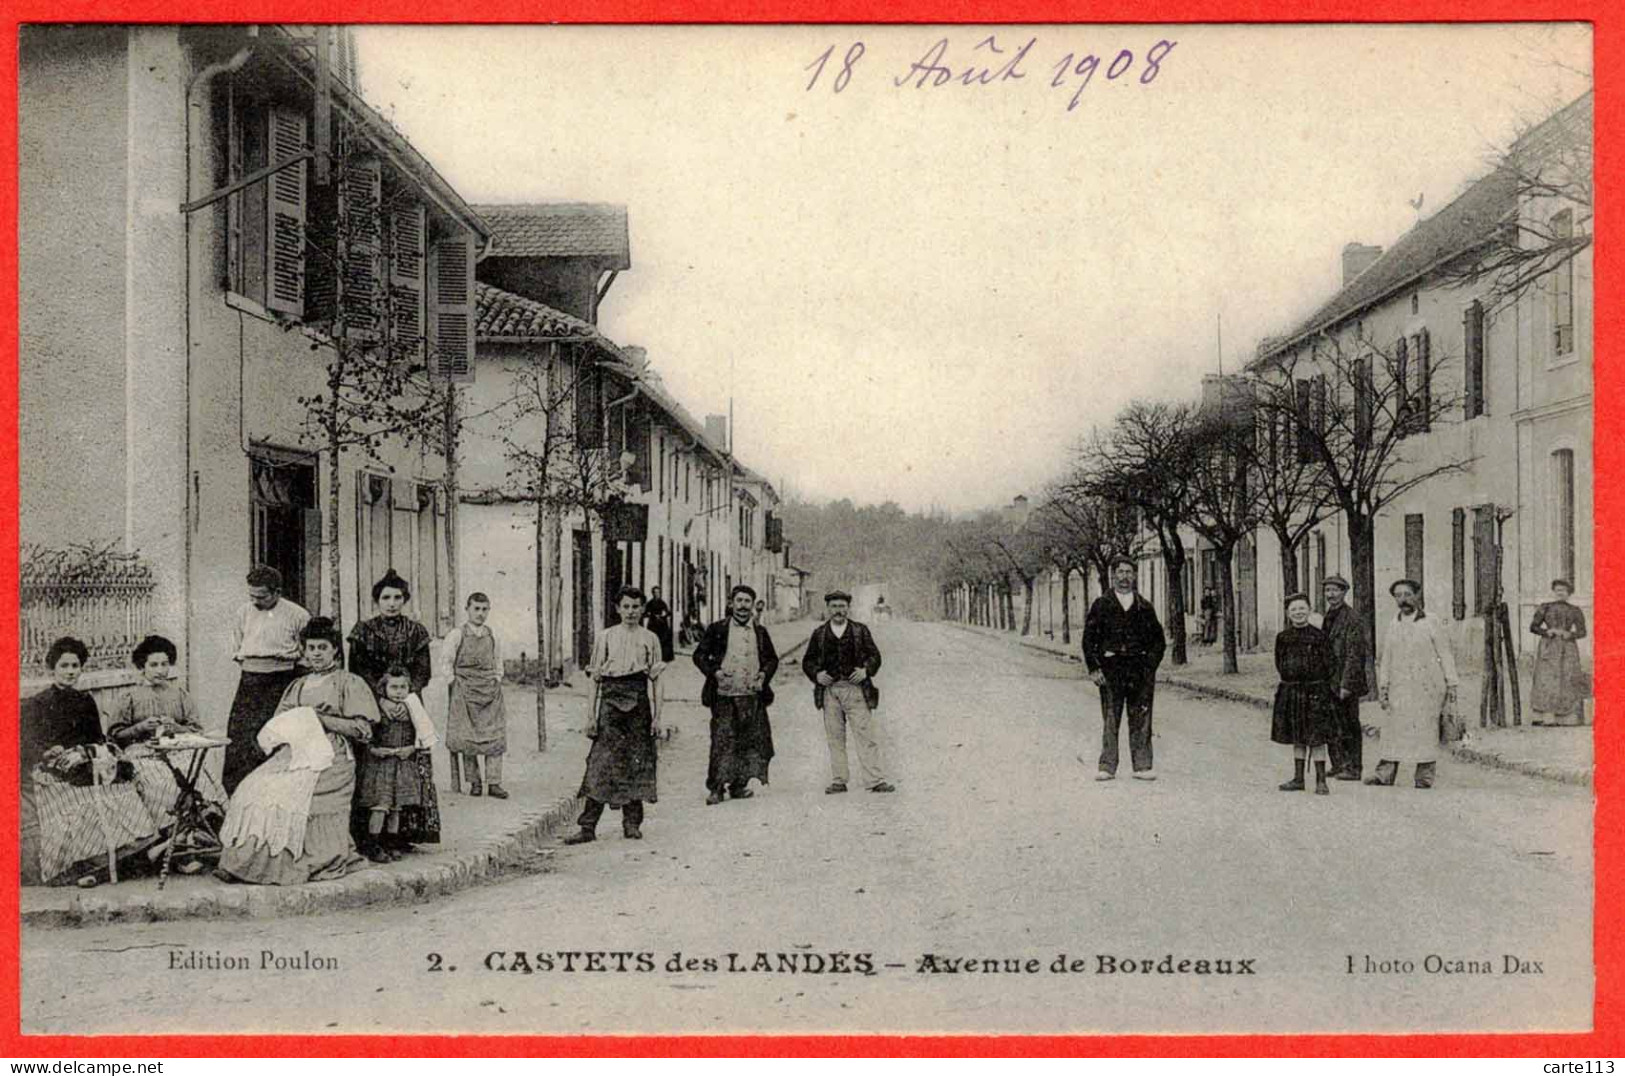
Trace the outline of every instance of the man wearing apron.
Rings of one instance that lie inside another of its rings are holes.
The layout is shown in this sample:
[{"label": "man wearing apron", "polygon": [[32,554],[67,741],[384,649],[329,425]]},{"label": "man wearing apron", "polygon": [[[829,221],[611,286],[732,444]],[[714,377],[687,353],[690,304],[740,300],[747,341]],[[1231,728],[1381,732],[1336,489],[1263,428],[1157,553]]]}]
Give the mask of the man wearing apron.
[{"label": "man wearing apron", "polygon": [[596,840],[596,827],[606,807],[621,810],[625,838],[640,840],[645,802],[656,802],[656,725],[659,719],[655,682],[664,668],[660,643],[654,633],[641,626],[645,599],[639,588],[622,587],[616,601],[621,623],[603,631],[595,640],[588,671],[594,681],[596,704],[587,735],[593,740],[579,794],[585,799],[577,833],[564,837],[564,845],[584,844]]}]

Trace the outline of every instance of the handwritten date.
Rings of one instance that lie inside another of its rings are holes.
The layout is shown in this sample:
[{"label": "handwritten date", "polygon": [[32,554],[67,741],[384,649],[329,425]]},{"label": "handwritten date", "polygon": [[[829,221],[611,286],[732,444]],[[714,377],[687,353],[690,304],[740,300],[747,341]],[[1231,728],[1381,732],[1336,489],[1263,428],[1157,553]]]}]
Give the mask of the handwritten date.
[{"label": "handwritten date", "polygon": [[[926,90],[951,86],[977,87],[1024,81],[1028,76],[1026,66],[1039,43],[1035,35],[1016,47],[1002,46],[994,34],[981,39],[971,50],[970,62],[961,63],[949,57],[950,39],[939,38],[901,74],[888,79],[894,89]],[[1161,38],[1141,54],[1123,47],[1108,59],[1103,54],[1068,52],[1050,67],[1049,87],[1054,90],[1072,90],[1065,109],[1072,112],[1082,103],[1084,93],[1099,73],[1106,82],[1134,81],[1143,86],[1155,82],[1177,41]],[[851,84],[868,49],[862,41],[853,41],[836,61],[838,45],[832,44],[803,69],[812,73],[805,89],[810,92],[818,87],[833,62],[839,66],[827,83],[833,92],[841,93]]]}]

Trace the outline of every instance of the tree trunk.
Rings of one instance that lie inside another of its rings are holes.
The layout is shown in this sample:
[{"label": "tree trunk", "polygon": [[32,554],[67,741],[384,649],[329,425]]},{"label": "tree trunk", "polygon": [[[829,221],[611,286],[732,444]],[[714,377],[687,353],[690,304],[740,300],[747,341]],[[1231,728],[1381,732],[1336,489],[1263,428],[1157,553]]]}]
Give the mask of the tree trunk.
[{"label": "tree trunk", "polygon": [[551,673],[551,659],[549,651],[548,609],[551,585],[550,560],[548,553],[549,527],[545,503],[539,498],[536,503],[535,538],[535,614],[538,667],[536,685],[536,722],[538,751],[548,750],[547,709],[547,693],[546,682]]},{"label": "tree trunk", "polygon": [[1033,608],[1035,601],[1035,578],[1023,576],[1022,579],[1024,587],[1024,599],[1025,603],[1021,633],[1023,637],[1030,635],[1032,622]]},{"label": "tree trunk", "polygon": [[1231,569],[1234,548],[1232,544],[1215,547],[1215,560],[1221,575],[1222,592],[1223,646],[1223,672],[1227,674],[1238,673],[1235,588]]},{"label": "tree trunk", "polygon": [[1298,565],[1295,546],[1288,531],[1283,527],[1272,527],[1277,538],[1281,569],[1282,586],[1281,597],[1283,598],[1298,591]]},{"label": "tree trunk", "polygon": [[[342,449],[336,415],[330,413],[327,427],[328,445],[329,478],[327,519],[328,609],[323,611],[338,624],[342,619],[341,553],[340,544],[340,465]],[[335,341],[335,351],[328,377],[328,408],[335,408],[341,381],[340,373],[345,356],[346,343],[342,337]],[[364,612],[358,609],[358,617]]]},{"label": "tree trunk", "polygon": [[447,500],[444,544],[447,558],[447,577],[449,593],[449,604],[454,622],[459,605],[459,578],[457,557],[458,483],[458,453],[459,429],[457,411],[457,388],[448,382],[445,409],[445,426],[443,448],[445,463],[445,493]]},{"label": "tree trunk", "polygon": [[1170,638],[1172,665],[1183,665],[1188,664],[1183,579],[1186,558],[1181,544],[1176,541],[1171,544],[1163,542],[1163,558],[1169,586],[1169,618],[1168,633]]},{"label": "tree trunk", "polygon": [[1015,630],[1015,616],[1013,596],[1014,592],[1007,582],[1003,586],[1004,594],[1005,630]]},{"label": "tree trunk", "polygon": [[1352,583],[1357,607],[1360,613],[1362,629],[1365,635],[1367,659],[1366,664],[1367,683],[1370,687],[1368,698],[1375,691],[1376,627],[1376,612],[1377,602],[1374,566],[1374,528],[1370,519],[1345,512],[1348,528],[1354,577]]},{"label": "tree trunk", "polygon": [[1071,633],[1070,606],[1070,581],[1072,572],[1070,568],[1063,568],[1062,575],[1062,590],[1061,594],[1062,608],[1062,642],[1069,645]]}]

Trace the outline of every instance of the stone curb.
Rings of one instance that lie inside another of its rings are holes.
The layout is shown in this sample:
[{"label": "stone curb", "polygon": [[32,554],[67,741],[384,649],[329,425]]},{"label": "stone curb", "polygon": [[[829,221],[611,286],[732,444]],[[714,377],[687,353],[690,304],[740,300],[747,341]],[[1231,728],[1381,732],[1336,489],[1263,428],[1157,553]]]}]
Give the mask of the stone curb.
[{"label": "stone curb", "polygon": [[[75,896],[67,909],[53,908],[22,913],[21,922],[27,927],[66,928],[193,919],[270,918],[319,914],[381,903],[424,901],[512,875],[518,868],[553,858],[557,849],[543,846],[578,815],[582,801],[573,793],[543,810],[524,813],[520,828],[507,834],[476,840],[469,850],[447,861],[395,870],[364,869],[334,880],[287,887],[222,884],[207,891],[154,894],[136,899],[120,899],[115,889]],[[791,657],[808,643],[810,634],[785,650],[780,659]],[[672,728],[658,742],[661,747],[671,739]]]},{"label": "stone curb", "polygon": [[75,897],[68,908],[22,913],[23,926],[54,928],[171,921],[187,919],[268,918],[307,915],[356,908],[377,903],[422,901],[511,875],[519,868],[554,857],[555,849],[543,846],[562,825],[574,819],[581,801],[572,794],[544,810],[527,812],[518,831],[476,841],[469,850],[449,860],[400,870],[362,869],[339,879],[289,887],[222,885],[203,892],[156,894],[136,900],[122,900],[114,893],[88,893]]},{"label": "stone curb", "polygon": [[[1454,759],[1472,764],[1538,779],[1584,787],[1592,786],[1592,775],[1590,771],[1517,760],[1509,760],[1496,753],[1458,744],[1445,746]],[[1243,692],[1162,674],[1157,681],[1199,695],[1230,701],[1266,711],[1272,709],[1273,701]],[[1025,648],[1062,660],[1080,663],[1082,658],[1016,637],[1007,640]],[[984,637],[999,638],[953,622],[944,621],[955,627]]]}]

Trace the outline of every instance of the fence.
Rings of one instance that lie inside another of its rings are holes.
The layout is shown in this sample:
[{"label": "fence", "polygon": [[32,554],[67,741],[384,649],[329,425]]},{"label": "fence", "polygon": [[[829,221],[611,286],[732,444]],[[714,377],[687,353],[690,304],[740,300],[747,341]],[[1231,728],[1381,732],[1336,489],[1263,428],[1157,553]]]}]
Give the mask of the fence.
[{"label": "fence", "polygon": [[46,657],[50,644],[63,635],[75,636],[85,644],[90,654],[87,670],[125,666],[136,643],[152,631],[154,582],[149,567],[134,557],[103,558],[93,564],[60,557],[25,558],[20,583],[20,618],[21,670],[24,677],[47,674]]}]

